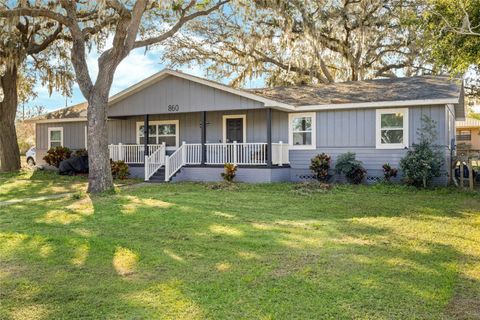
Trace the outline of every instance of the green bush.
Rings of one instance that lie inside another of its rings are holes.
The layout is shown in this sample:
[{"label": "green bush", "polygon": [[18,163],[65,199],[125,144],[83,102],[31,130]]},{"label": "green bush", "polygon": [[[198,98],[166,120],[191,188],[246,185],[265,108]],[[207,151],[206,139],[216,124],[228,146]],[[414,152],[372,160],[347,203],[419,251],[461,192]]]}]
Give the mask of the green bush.
[{"label": "green bush", "polygon": [[339,155],[336,161],[335,170],[336,174],[344,174],[347,179],[350,183],[356,184],[360,184],[365,179],[367,171],[363,168],[363,163],[355,158],[356,157],[355,153],[349,152],[344,154]]},{"label": "green bush", "polygon": [[85,149],[79,149],[74,152],[74,156],[77,157],[88,156],[88,151]]},{"label": "green bush", "polygon": [[113,178],[122,180],[126,179],[129,175],[129,168],[127,164],[123,161],[122,160],[116,161],[112,161],[111,159],[111,170]]},{"label": "green bush", "polygon": [[226,163],[224,166],[224,173],[221,174],[222,178],[226,181],[228,182],[232,182],[236,175],[237,170],[237,166],[231,163]]},{"label": "green bush", "polygon": [[434,177],[438,177],[441,175],[441,171],[444,161],[442,154],[439,147],[434,145],[436,138],[436,123],[432,119],[425,115],[422,118],[422,127],[417,131],[420,141],[418,144],[414,144],[412,149],[409,150],[404,158],[400,160],[400,165],[404,178],[405,183],[418,187],[422,187],[426,188],[430,184]]},{"label": "green bush", "polygon": [[311,162],[310,169],[315,175],[317,180],[321,182],[327,182],[329,177],[328,171],[330,168],[331,157],[328,155],[324,153],[316,155],[313,159],[312,157]]},{"label": "green bush", "polygon": [[71,157],[72,152],[69,148],[65,147],[57,146],[59,147],[53,147],[48,150],[46,156],[42,159],[48,164],[54,166],[58,168],[61,161],[62,161]]},{"label": "green bush", "polygon": [[404,176],[405,183],[419,187],[425,187],[429,186],[434,177],[439,177],[441,174],[441,168],[443,164],[443,158],[440,152],[434,148],[427,142],[421,142],[418,144],[414,145],[412,149],[408,151],[406,156],[400,161],[400,166]]},{"label": "green bush", "polygon": [[387,163],[382,166],[384,174],[384,178],[386,182],[390,182],[391,180],[391,178],[393,178],[397,176],[398,170],[390,165],[390,164]]}]

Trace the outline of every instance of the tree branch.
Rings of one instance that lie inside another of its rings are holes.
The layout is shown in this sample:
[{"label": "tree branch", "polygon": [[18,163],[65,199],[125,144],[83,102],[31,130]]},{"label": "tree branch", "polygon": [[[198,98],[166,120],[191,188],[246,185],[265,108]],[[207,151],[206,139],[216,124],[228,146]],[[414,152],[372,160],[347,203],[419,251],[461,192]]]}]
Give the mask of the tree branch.
[{"label": "tree branch", "polygon": [[175,34],[184,24],[200,16],[205,16],[218,9],[222,6],[231,0],[223,0],[218,3],[214,6],[206,10],[198,11],[192,14],[188,15],[182,15],[181,17],[173,27],[161,35],[156,37],[152,37],[147,39],[135,41],[132,48],[138,48],[160,43],[164,41]]}]

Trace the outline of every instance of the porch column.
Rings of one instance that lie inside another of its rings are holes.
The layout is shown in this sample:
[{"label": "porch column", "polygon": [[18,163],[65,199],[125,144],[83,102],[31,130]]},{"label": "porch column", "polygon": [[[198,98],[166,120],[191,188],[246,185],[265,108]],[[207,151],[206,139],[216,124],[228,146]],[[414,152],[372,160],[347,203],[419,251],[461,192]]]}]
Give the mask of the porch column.
[{"label": "porch column", "polygon": [[204,165],[205,165],[206,161],[206,145],[205,147],[206,139],[206,128],[207,124],[206,117],[206,111],[203,111],[201,114],[201,160],[201,164]]},{"label": "porch column", "polygon": [[144,116],[144,154],[145,156],[149,156],[148,147],[149,133],[148,126],[149,120],[149,116],[150,115],[146,114]]},{"label": "porch column", "polygon": [[270,167],[272,166],[272,110],[271,108],[267,108],[266,113],[267,111],[267,166]]}]

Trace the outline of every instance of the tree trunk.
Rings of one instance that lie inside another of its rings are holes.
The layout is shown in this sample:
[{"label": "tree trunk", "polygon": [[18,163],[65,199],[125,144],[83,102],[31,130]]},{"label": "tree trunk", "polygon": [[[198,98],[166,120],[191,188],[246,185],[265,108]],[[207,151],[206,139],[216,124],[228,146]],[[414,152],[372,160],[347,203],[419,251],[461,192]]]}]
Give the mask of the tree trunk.
[{"label": "tree trunk", "polygon": [[97,193],[113,189],[113,180],[111,172],[110,159],[108,148],[107,112],[108,97],[109,87],[105,88],[99,88],[95,87],[88,100],[88,140],[89,166],[89,178],[88,193]]},{"label": "tree trunk", "polygon": [[15,124],[18,97],[17,94],[17,67],[15,66],[11,68],[7,68],[5,75],[0,77],[0,84],[3,89],[4,99],[0,104],[0,172],[10,172],[17,171],[21,168],[20,159],[20,154],[17,139]]}]

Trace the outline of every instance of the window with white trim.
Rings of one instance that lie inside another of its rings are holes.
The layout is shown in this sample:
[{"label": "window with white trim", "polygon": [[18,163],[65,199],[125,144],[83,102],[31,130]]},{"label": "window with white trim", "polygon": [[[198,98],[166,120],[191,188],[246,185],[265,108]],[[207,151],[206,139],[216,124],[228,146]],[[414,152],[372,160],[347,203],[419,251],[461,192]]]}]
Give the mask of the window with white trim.
[{"label": "window with white trim", "polygon": [[316,149],[316,113],[290,113],[289,116],[289,143],[292,149]]},{"label": "window with white trim", "polygon": [[[179,120],[169,120],[167,121],[150,121],[148,128],[148,144],[161,144],[165,142],[167,149],[172,150],[178,148],[179,144]],[[144,122],[137,122],[137,144],[144,144]]]},{"label": "window with white trim", "polygon": [[48,148],[63,146],[63,127],[50,127],[52,128],[48,128]]},{"label": "window with white trim", "polygon": [[376,109],[376,147],[379,149],[402,149],[408,147],[408,108],[403,108],[399,109]]}]

